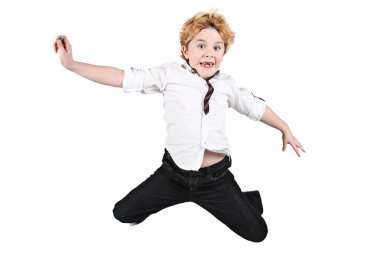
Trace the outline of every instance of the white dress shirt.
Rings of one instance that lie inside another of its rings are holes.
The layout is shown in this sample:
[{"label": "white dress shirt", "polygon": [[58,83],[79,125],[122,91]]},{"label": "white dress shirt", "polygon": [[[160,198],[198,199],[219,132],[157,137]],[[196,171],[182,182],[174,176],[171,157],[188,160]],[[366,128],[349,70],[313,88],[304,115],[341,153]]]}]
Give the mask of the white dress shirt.
[{"label": "white dress shirt", "polygon": [[191,68],[187,63],[180,65],[176,63],[165,63],[158,67],[146,69],[126,68],[124,71],[123,92],[140,92],[144,94],[162,93],[164,98],[164,118],[167,123],[167,127],[166,148],[172,157],[175,163],[181,168],[187,170],[198,170],[202,163],[205,149],[215,152],[224,154],[231,156],[228,140],[225,135],[225,117],[227,108],[231,107],[240,113],[255,121],[259,120],[264,112],[265,108],[265,101],[262,99],[253,95],[249,90],[237,87],[233,78],[221,72],[210,80],[211,85],[214,87],[214,91],[209,101],[209,112],[206,116],[203,109],[203,104],[204,98],[208,90],[208,86],[205,80],[197,75],[192,73]]}]

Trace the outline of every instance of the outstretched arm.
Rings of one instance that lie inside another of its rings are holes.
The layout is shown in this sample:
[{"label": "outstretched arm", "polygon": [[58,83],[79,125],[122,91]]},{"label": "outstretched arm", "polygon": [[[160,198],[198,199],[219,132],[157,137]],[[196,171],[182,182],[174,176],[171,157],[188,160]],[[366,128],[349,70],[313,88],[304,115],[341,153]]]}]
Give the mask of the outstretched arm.
[{"label": "outstretched arm", "polygon": [[282,150],[285,151],[288,143],[289,143],[300,158],[300,153],[299,149],[300,149],[304,152],[306,152],[299,141],[294,137],[288,125],[278,116],[273,112],[269,106],[266,106],[264,113],[261,118],[260,121],[268,125],[277,129],[282,132],[283,148]]},{"label": "outstretched arm", "polygon": [[[54,45],[59,54],[60,59],[62,66],[71,71],[85,78],[98,83],[111,86],[118,87],[122,87],[122,83],[124,76],[124,71],[113,67],[93,65],[88,63],[78,62],[73,60],[72,52],[72,48],[66,36],[62,35],[58,35],[56,41]],[[59,40],[62,39],[63,41]]]}]

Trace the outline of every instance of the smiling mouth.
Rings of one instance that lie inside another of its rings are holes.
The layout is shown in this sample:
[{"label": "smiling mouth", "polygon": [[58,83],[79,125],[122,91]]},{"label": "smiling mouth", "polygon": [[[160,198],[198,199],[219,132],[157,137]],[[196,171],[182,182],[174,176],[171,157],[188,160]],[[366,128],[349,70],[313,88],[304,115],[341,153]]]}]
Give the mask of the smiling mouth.
[{"label": "smiling mouth", "polygon": [[210,68],[214,66],[215,64],[211,62],[201,62],[200,65],[205,68]]}]

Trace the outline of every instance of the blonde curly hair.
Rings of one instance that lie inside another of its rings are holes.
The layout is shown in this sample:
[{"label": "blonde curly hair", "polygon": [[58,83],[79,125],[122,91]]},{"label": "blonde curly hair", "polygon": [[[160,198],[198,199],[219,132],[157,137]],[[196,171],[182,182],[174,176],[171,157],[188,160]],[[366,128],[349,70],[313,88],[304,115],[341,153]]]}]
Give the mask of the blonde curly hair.
[{"label": "blonde curly hair", "polygon": [[[216,9],[208,12],[200,12],[196,14],[185,22],[180,32],[180,39],[181,49],[184,45],[187,48],[190,41],[202,30],[206,28],[213,28],[218,31],[224,43],[225,52],[223,53],[225,54],[227,53],[234,41],[235,34],[230,28],[226,21],[225,17],[222,15],[217,13]],[[186,60],[183,54],[182,49],[181,52],[181,57]]]}]

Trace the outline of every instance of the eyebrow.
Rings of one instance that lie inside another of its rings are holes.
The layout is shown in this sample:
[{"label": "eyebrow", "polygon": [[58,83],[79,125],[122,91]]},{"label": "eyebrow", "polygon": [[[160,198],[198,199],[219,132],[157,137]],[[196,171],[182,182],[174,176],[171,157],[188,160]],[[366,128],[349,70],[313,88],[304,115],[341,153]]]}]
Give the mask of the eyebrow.
[{"label": "eyebrow", "polygon": [[[206,41],[202,39],[199,39],[195,42],[206,42]],[[217,42],[215,43],[217,44],[224,44],[224,43],[219,41]]]}]

